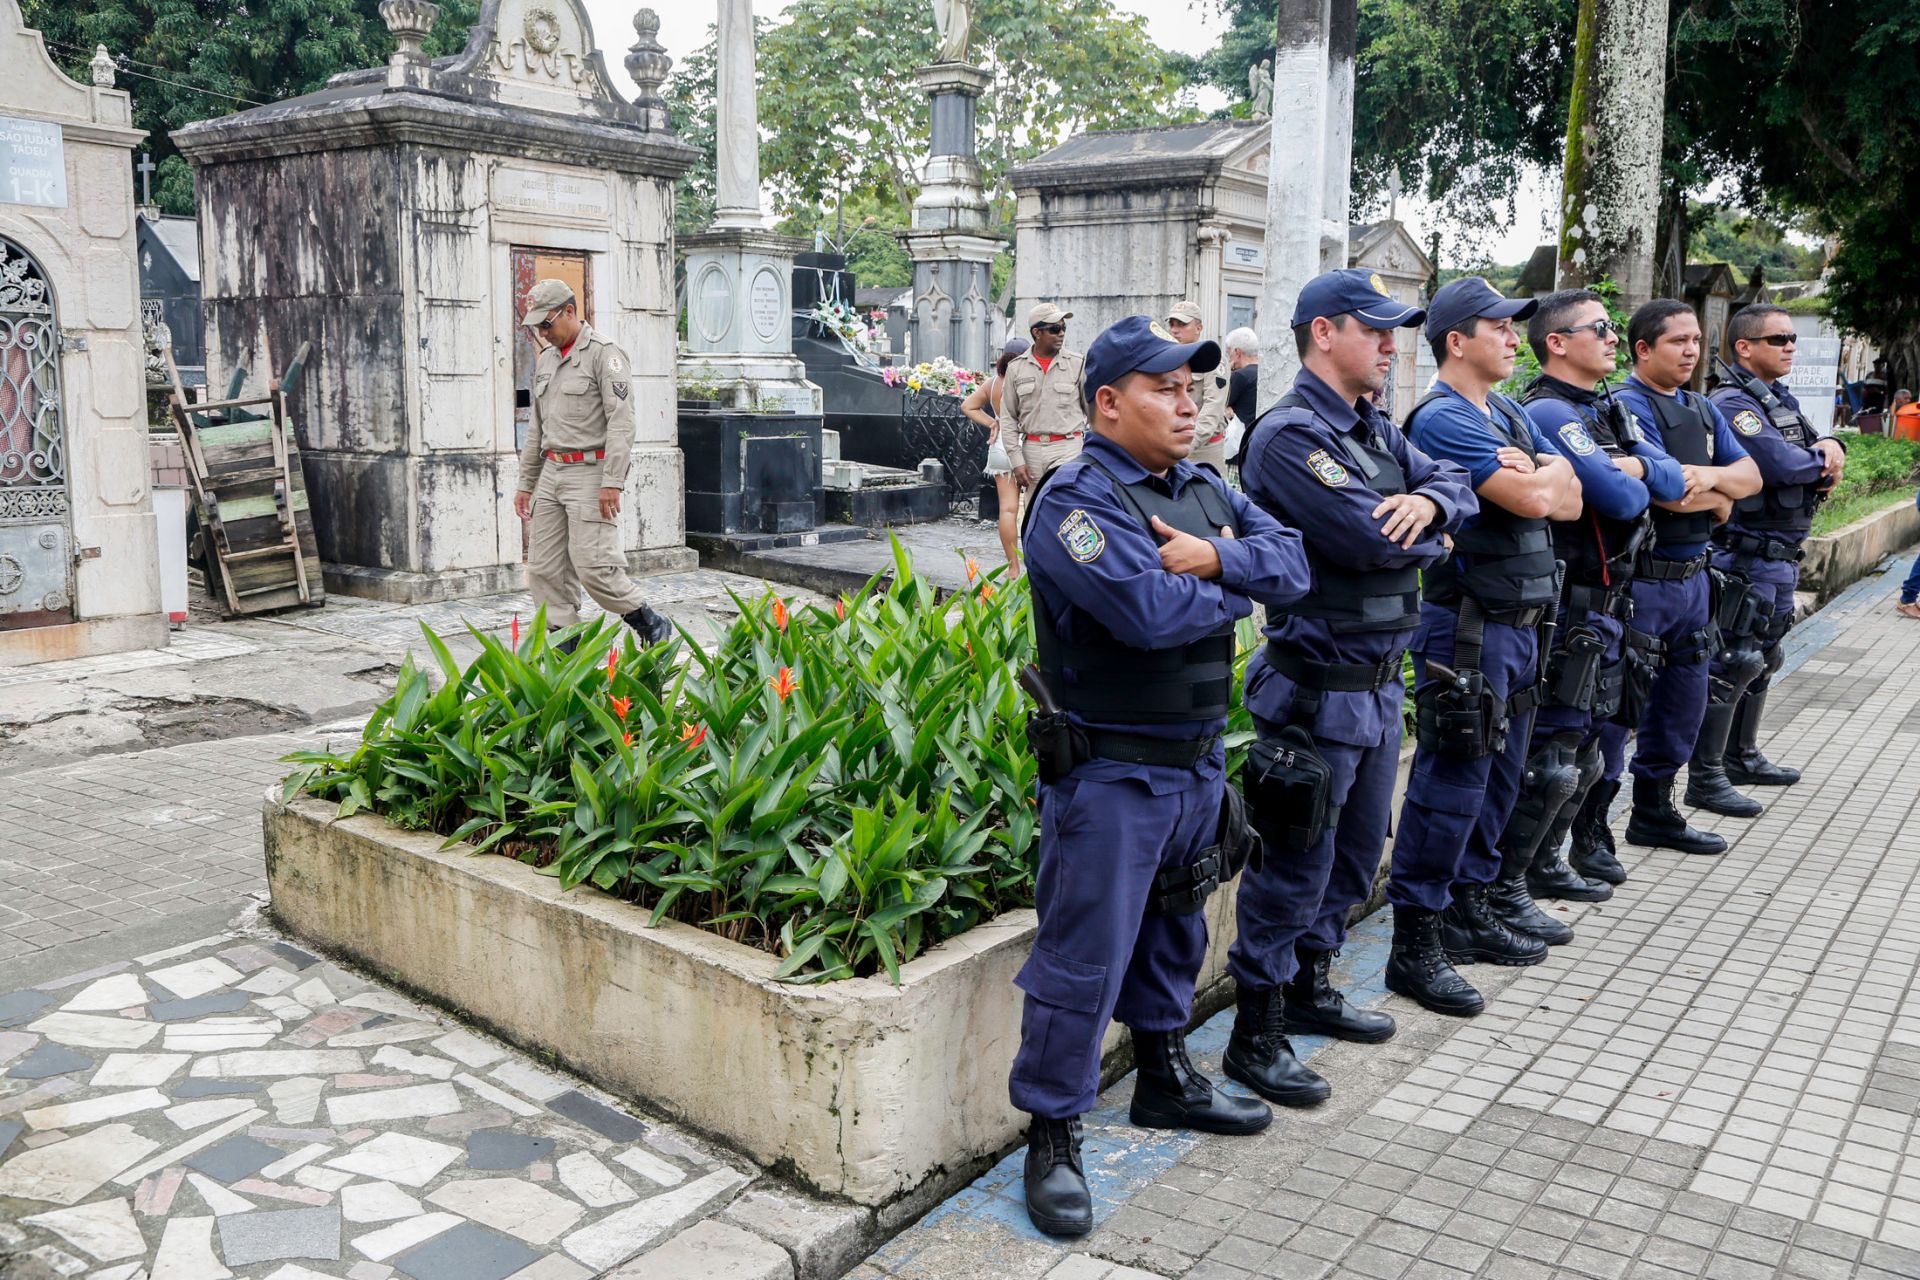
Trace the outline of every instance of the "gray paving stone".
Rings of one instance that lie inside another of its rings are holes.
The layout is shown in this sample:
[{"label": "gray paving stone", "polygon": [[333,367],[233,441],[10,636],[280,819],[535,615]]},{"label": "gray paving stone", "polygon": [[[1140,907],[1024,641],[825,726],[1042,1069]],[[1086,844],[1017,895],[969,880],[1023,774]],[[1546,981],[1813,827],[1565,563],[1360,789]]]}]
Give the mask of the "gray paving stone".
[{"label": "gray paving stone", "polygon": [[830,1265],[855,1255],[874,1228],[868,1213],[848,1206],[809,1200],[770,1190],[749,1190],[734,1200],[720,1216],[725,1220],[776,1244],[793,1256],[797,1273],[806,1277],[830,1274]]},{"label": "gray paving stone", "polygon": [[146,1005],[146,1016],[152,1020],[162,1022],[186,1021],[208,1016],[234,1012],[246,1008],[252,998],[250,993],[234,990],[223,990],[184,1000],[163,1000]]},{"label": "gray paving stone", "polygon": [[571,1090],[554,1098],[547,1103],[548,1108],[558,1114],[575,1121],[616,1142],[622,1143],[636,1141],[645,1135],[647,1129],[641,1123],[575,1090]]},{"label": "gray paving stone", "polygon": [[40,1013],[56,1003],[57,996],[31,988],[0,995],[0,1027],[10,1027],[30,1021]]},{"label": "gray paving stone", "polygon": [[556,1148],[554,1139],[529,1135],[482,1130],[466,1136],[467,1165],[474,1170],[510,1170],[523,1169],[534,1161],[550,1157]]},{"label": "gray paving stone", "polygon": [[23,1122],[11,1120],[0,1120],[0,1159],[5,1156],[13,1140],[21,1134],[25,1127]]},{"label": "gray paving stone", "polygon": [[258,1172],[262,1168],[283,1158],[288,1153],[243,1135],[228,1138],[213,1146],[189,1156],[181,1163],[219,1182],[230,1183]]},{"label": "gray paving stone", "polygon": [[216,1096],[234,1096],[261,1092],[265,1086],[262,1081],[222,1080],[206,1078],[188,1078],[171,1082],[166,1086],[170,1096],[178,1100],[186,1100]]},{"label": "gray paving stone", "polygon": [[340,1256],[342,1220],[338,1205],[281,1210],[261,1209],[248,1213],[227,1215],[217,1220],[222,1260],[231,1268],[284,1259],[338,1260]]},{"label": "gray paving stone", "polygon": [[396,1255],[391,1261],[397,1271],[416,1280],[505,1280],[539,1260],[542,1252],[511,1236],[471,1222],[465,1222]]},{"label": "gray paving stone", "polygon": [[317,963],[318,958],[307,952],[288,943],[276,941],[270,944],[271,949],[290,964],[297,971],[303,971]]},{"label": "gray paving stone", "polygon": [[43,1042],[15,1063],[5,1075],[18,1079],[36,1080],[84,1070],[94,1065],[94,1059],[59,1044]]}]

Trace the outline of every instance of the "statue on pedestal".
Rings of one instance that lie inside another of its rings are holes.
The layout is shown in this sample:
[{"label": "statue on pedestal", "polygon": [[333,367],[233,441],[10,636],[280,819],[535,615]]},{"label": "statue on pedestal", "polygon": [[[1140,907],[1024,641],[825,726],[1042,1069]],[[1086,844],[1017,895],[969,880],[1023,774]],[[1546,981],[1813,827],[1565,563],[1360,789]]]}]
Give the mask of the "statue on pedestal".
[{"label": "statue on pedestal", "polygon": [[1249,69],[1249,116],[1253,118],[1269,117],[1271,113],[1274,85],[1270,62],[1255,62]]},{"label": "statue on pedestal", "polygon": [[970,0],[932,0],[936,24],[942,37],[936,63],[966,63],[971,27]]}]

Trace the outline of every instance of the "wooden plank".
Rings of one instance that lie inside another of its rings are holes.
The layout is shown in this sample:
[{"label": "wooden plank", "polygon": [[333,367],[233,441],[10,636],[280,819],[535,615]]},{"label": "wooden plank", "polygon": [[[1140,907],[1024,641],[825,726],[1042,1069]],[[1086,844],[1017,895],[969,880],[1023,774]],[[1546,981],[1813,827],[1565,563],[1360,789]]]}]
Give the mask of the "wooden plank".
[{"label": "wooden plank", "polygon": [[[216,500],[222,522],[230,523],[261,516],[278,516],[278,502],[272,493],[261,495],[233,498],[220,496]],[[294,492],[290,505],[296,510],[306,510],[308,502],[307,494],[303,488]]]},{"label": "wooden plank", "polygon": [[202,428],[203,447],[210,450],[222,450],[250,444],[271,444],[273,428],[271,421],[266,418]]}]

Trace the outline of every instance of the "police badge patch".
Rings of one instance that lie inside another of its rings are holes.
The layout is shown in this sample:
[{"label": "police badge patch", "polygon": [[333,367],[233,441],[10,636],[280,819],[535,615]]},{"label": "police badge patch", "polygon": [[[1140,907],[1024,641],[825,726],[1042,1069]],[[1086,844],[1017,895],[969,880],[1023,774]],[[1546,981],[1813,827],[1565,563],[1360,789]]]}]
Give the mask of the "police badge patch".
[{"label": "police badge patch", "polygon": [[1343,487],[1349,482],[1349,474],[1345,467],[1333,458],[1324,450],[1317,450],[1307,457],[1307,465],[1317,479],[1329,487]]},{"label": "police badge patch", "polygon": [[1105,543],[1104,534],[1082,509],[1074,509],[1058,527],[1058,536],[1074,561],[1084,564],[1090,563],[1097,559],[1104,549]]},{"label": "police badge patch", "polygon": [[610,357],[608,367],[609,372],[617,374],[622,371],[623,365],[620,358],[617,354]]},{"label": "police badge patch", "polygon": [[1763,423],[1758,414],[1750,410],[1743,410],[1734,416],[1732,424],[1737,431],[1744,435],[1753,436],[1759,434],[1763,427]]},{"label": "police badge patch", "polygon": [[1589,456],[1595,451],[1595,444],[1582,425],[1576,422],[1568,422],[1559,429],[1560,439],[1578,456]]}]

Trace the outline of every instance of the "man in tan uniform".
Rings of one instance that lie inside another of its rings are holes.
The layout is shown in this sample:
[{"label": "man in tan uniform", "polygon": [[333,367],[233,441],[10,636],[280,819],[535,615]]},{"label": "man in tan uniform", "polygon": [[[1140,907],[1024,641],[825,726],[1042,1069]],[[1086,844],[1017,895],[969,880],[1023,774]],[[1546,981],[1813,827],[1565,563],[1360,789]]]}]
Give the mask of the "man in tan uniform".
[{"label": "man in tan uniform", "polygon": [[524,324],[536,330],[544,344],[536,361],[528,426],[520,456],[515,512],[529,522],[528,583],[535,602],[546,606],[548,623],[562,627],[577,623],[580,587],[605,611],[620,617],[649,645],[671,637],[673,624],[650,608],[627,570],[615,522],[619,513],[635,427],[630,364],[620,349],[581,320],[570,286],[558,279],[541,279],[530,289]]},{"label": "man in tan uniform", "polygon": [[1088,410],[1084,392],[1084,356],[1064,348],[1065,323],[1072,316],[1052,303],[1041,302],[1030,310],[1029,325],[1032,347],[1008,365],[1000,412],[1001,438],[1024,498],[1049,470],[1080,453],[1088,420]]},{"label": "man in tan uniform", "polygon": [[[1199,405],[1193,448],[1187,461],[1209,467],[1217,476],[1226,477],[1227,397],[1229,371],[1223,361],[1216,369],[1194,377],[1194,393]],[[1165,324],[1178,343],[1186,344],[1200,341],[1204,327],[1198,303],[1184,299],[1170,308]]]}]

